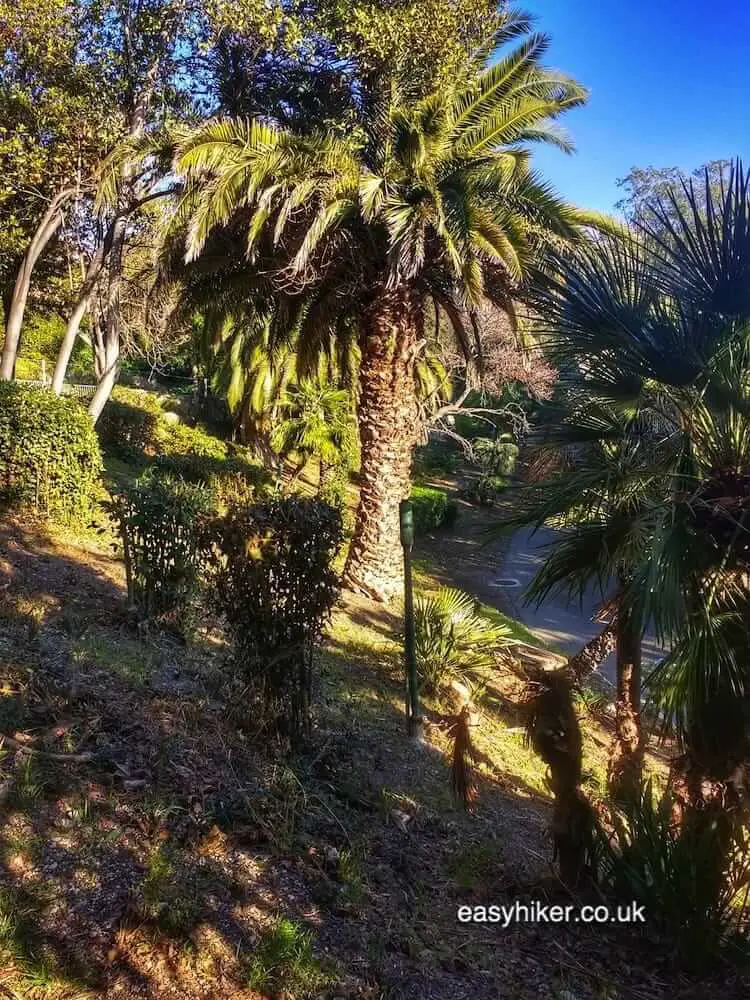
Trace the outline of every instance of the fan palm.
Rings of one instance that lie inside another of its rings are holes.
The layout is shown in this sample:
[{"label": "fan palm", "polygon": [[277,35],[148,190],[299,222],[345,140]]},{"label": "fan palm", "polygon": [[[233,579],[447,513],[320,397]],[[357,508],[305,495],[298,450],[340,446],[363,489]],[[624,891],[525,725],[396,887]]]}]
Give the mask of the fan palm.
[{"label": "fan palm", "polygon": [[[316,132],[301,135],[260,120],[219,119],[185,136],[179,146],[175,166],[187,184],[178,219],[188,221],[187,258],[198,260],[217,231],[243,229],[247,260],[270,279],[276,293],[298,303],[297,345],[312,365],[317,349],[346,322],[355,325],[361,352],[357,411],[361,444],[361,497],[345,573],[349,583],[381,597],[392,594],[400,577],[398,502],[408,495],[411,454],[420,431],[414,368],[425,349],[424,316],[428,302],[443,311],[471,365],[480,366],[481,345],[471,320],[473,308],[486,299],[508,308],[541,239],[548,233],[564,239],[579,235],[582,216],[564,203],[530,170],[528,144],[539,141],[571,148],[555,120],[585,100],[585,92],[575,81],[539,66],[548,43],[545,35],[533,34],[488,69],[485,65],[494,37],[457,82],[406,103],[395,88],[359,101],[359,122],[347,138]],[[500,37],[513,36],[506,14]]]},{"label": "fan palm", "polygon": [[560,516],[569,531],[534,583],[537,596],[558,585],[579,587],[592,578],[605,582],[620,571],[620,608],[637,633],[648,620],[671,650],[649,680],[657,702],[687,747],[688,798],[695,802],[715,790],[714,802],[737,799],[750,757],[750,735],[746,721],[750,704],[750,646],[747,625],[750,615],[750,175],[737,163],[726,187],[700,194],[691,187],[652,208],[655,224],[639,234],[594,240],[567,253],[553,253],[549,272],[540,278],[537,302],[547,351],[561,373],[559,395],[564,404],[546,431],[547,443],[573,456],[572,463],[538,486],[523,518],[532,522]]},{"label": "fan palm", "polygon": [[338,387],[327,379],[325,371],[321,371],[316,378],[305,377],[298,384],[290,386],[281,405],[281,419],[274,429],[271,440],[276,451],[284,457],[295,451],[301,460],[300,471],[310,457],[316,456],[319,461],[319,488],[324,487],[326,468],[344,463],[351,440],[352,420],[352,399],[350,391]]}]

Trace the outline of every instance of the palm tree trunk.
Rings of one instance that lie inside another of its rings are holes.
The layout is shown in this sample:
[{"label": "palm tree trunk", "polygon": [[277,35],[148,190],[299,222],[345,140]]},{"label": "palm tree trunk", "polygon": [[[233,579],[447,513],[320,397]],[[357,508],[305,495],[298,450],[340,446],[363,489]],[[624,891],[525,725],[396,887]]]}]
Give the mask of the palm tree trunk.
[{"label": "palm tree trunk", "polygon": [[641,629],[632,614],[622,609],[618,610],[616,644],[617,665],[615,734],[611,749],[608,770],[608,784],[611,795],[615,798],[631,796],[637,792],[641,782],[644,751],[640,715],[641,675]]},{"label": "palm tree trunk", "polygon": [[580,684],[596,670],[616,648],[617,626],[616,628],[616,619],[611,622],[597,635],[590,640],[575,654],[568,659],[567,670],[572,676],[575,683]]},{"label": "palm tree trunk", "polygon": [[34,268],[41,254],[62,223],[63,216],[62,211],[64,204],[75,192],[72,188],[61,191],[52,199],[31,241],[18,271],[8,312],[5,333],[5,338],[0,366],[0,379],[9,380],[15,378],[15,368],[25,310]]},{"label": "palm tree trunk", "polygon": [[344,572],[345,584],[380,600],[390,600],[402,584],[402,558],[399,531],[399,503],[409,495],[412,454],[419,432],[414,377],[414,351],[421,333],[422,309],[418,295],[410,289],[380,289],[376,295],[373,307],[364,320],[361,345],[360,387],[358,419],[361,448],[360,497],[352,540]]}]

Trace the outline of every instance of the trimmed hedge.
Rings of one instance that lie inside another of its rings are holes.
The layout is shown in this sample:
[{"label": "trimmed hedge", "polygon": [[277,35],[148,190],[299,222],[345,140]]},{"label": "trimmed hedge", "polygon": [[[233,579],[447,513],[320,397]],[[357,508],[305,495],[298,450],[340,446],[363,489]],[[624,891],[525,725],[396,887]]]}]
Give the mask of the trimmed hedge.
[{"label": "trimmed hedge", "polygon": [[97,425],[100,442],[105,451],[125,456],[156,450],[160,425],[164,414],[155,396],[149,393],[120,387],[116,387],[111,398],[105,406]]},{"label": "trimmed hedge", "polygon": [[56,396],[48,390],[25,387],[13,382],[0,382],[0,502],[7,507],[20,507],[62,522],[78,522],[90,516],[97,491],[102,462],[97,436],[92,423],[85,410],[76,400]]},{"label": "trimmed hedge", "polygon": [[128,458],[151,458],[158,470],[189,482],[209,487],[219,506],[248,503],[257,499],[257,493],[270,485],[271,478],[262,465],[237,448],[197,427],[169,422],[155,394],[146,391],[118,387],[104,410],[98,425],[101,442],[106,451]]},{"label": "trimmed hedge", "polygon": [[175,625],[179,626],[179,615],[196,589],[199,578],[202,524],[212,509],[212,496],[204,487],[148,472],[113,500],[109,507],[119,524],[124,550],[129,600],[144,618],[172,618]]},{"label": "trimmed hedge", "polygon": [[422,486],[413,486],[410,498],[413,506],[414,522],[414,529],[417,534],[424,534],[444,526],[451,529],[455,523],[457,512],[457,508],[454,502],[450,501],[446,492],[437,488]]}]

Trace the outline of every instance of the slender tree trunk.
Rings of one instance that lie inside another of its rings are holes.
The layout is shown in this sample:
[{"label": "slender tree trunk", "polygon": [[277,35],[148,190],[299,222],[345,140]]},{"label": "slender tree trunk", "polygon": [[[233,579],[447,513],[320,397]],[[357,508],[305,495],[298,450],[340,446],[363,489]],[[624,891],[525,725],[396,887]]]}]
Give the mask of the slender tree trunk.
[{"label": "slender tree trunk", "polygon": [[[105,316],[105,369],[88,409],[89,414],[95,425],[111,394],[119,374],[120,362],[121,292],[123,270],[123,258],[127,233],[128,214],[122,211],[113,223],[112,241],[109,257],[107,300]],[[129,172],[125,176],[127,188],[130,181]]]},{"label": "slender tree trunk", "polygon": [[43,251],[62,223],[62,207],[73,194],[73,189],[67,189],[58,193],[51,201],[32,239],[19,269],[6,319],[5,338],[0,367],[0,379],[9,380],[15,378],[15,368],[24,316],[34,268]]},{"label": "slender tree trunk", "polygon": [[400,588],[402,577],[402,556],[399,533],[399,503],[409,495],[412,453],[419,433],[414,377],[414,351],[422,329],[422,310],[418,295],[406,289],[380,290],[363,325],[358,418],[361,446],[360,501],[344,574],[346,584],[380,600],[389,600]]},{"label": "slender tree trunk", "polygon": [[617,626],[616,628],[616,619],[606,625],[601,632],[586,643],[579,652],[570,657],[567,664],[567,670],[572,676],[575,683],[580,684],[596,670],[616,648]]},{"label": "slender tree trunk", "polygon": [[641,631],[638,622],[621,608],[618,612],[616,645],[617,669],[615,734],[611,750],[608,771],[608,783],[610,792],[614,798],[634,795],[641,784],[644,752],[640,714],[641,676]]},{"label": "slender tree trunk", "polygon": [[114,221],[110,225],[105,238],[99,244],[89,264],[74,308],[69,319],[64,337],[59,350],[52,382],[52,390],[57,396],[61,394],[70,360],[83,319],[88,309],[96,283],[102,271],[107,254],[111,248]]},{"label": "slender tree trunk", "polygon": [[88,412],[94,424],[96,424],[106,403],[110,397],[118,378],[120,366],[120,350],[119,337],[108,339],[106,357],[106,367],[99,381],[94,395],[89,403]]}]

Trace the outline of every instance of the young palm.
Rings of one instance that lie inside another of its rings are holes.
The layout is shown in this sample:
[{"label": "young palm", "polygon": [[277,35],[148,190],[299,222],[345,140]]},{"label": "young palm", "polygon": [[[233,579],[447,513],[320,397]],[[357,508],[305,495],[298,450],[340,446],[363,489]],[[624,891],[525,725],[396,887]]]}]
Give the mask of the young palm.
[{"label": "young palm", "polygon": [[290,385],[281,404],[281,419],[274,429],[271,440],[275,449],[283,458],[293,452],[300,457],[299,473],[311,457],[317,457],[319,464],[319,490],[325,485],[326,470],[343,462],[351,439],[352,423],[352,398],[350,392],[331,383],[321,365],[321,370],[316,378],[305,377],[297,384]]},{"label": "young palm", "polygon": [[750,609],[750,177],[738,164],[726,188],[701,198],[689,187],[684,193],[689,209],[674,207],[678,197],[652,209],[657,225],[643,235],[594,241],[566,254],[556,254],[537,298],[548,351],[561,372],[559,392],[565,404],[547,433],[550,445],[573,448],[574,464],[542,484],[525,517],[534,522],[561,515],[570,530],[535,582],[537,595],[556,584],[608,579],[621,567],[620,608],[640,627],[649,620],[671,651],[650,679],[658,701],[688,747],[688,796],[697,803],[713,782],[737,801],[738,789],[727,791],[727,781],[744,783],[750,748],[746,719],[750,697],[749,648],[746,624]]},{"label": "young palm", "polygon": [[[530,170],[527,144],[539,141],[570,147],[555,122],[565,111],[582,103],[586,94],[574,81],[539,67],[548,39],[536,33],[488,69],[483,67],[494,38],[458,82],[406,104],[396,91],[366,94],[358,103],[359,120],[346,139],[316,132],[300,135],[259,120],[218,120],[196,130],[181,142],[175,166],[188,185],[179,218],[189,219],[188,258],[199,258],[212,234],[235,226],[244,228],[247,256],[271,279],[277,293],[301,302],[297,343],[307,358],[346,322],[355,324],[361,353],[357,410],[361,443],[361,498],[346,568],[347,581],[378,596],[389,596],[400,578],[398,505],[408,495],[411,455],[419,430],[414,369],[425,349],[424,316],[428,303],[444,312],[468,361],[478,368],[482,349],[471,321],[473,308],[486,299],[508,308],[538,244],[548,233],[565,239],[577,235],[583,217],[560,201]],[[507,18],[498,38],[512,37],[521,27]]]}]

